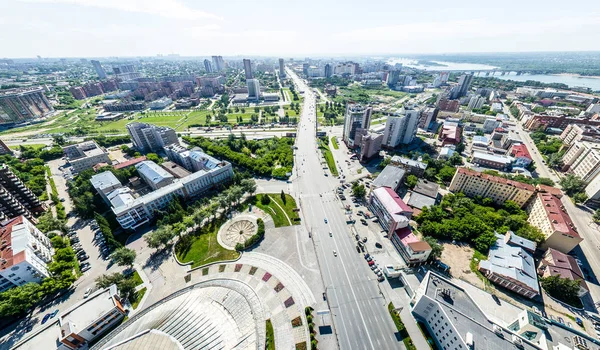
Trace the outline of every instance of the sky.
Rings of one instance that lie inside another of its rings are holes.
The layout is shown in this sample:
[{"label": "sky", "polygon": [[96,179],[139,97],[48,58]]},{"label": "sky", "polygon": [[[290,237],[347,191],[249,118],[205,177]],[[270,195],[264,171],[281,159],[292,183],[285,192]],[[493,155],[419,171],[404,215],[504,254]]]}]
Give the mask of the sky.
[{"label": "sky", "polygon": [[331,57],[349,55],[387,55],[478,52],[587,51],[600,51],[600,9],[593,0],[558,1],[554,0],[506,0],[502,1],[440,0],[403,1],[399,0],[302,0],[72,0],[0,0],[0,58],[57,57],[123,57],[177,54],[184,56],[208,56],[212,55],[235,56]]}]

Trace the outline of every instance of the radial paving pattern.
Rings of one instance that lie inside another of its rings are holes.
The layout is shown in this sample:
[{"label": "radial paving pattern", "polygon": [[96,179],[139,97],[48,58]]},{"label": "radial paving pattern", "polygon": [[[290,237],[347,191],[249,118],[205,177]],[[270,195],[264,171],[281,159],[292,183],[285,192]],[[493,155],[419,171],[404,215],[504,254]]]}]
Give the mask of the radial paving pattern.
[{"label": "radial paving pattern", "polygon": [[224,224],[219,231],[218,236],[218,242],[226,249],[234,250],[237,243],[243,243],[255,234],[256,234],[257,230],[256,217],[249,215],[241,215],[232,219]]}]

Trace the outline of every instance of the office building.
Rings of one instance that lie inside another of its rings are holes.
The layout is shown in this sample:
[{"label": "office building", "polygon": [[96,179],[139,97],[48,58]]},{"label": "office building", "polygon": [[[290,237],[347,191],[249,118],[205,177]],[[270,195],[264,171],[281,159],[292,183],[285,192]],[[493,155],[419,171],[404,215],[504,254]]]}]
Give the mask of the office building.
[{"label": "office building", "polygon": [[349,103],[347,105],[343,130],[343,141],[347,144],[349,148],[356,148],[355,143],[356,133],[359,128],[368,130],[370,126],[371,117],[372,113],[372,108],[363,106],[359,104]]},{"label": "office building", "polygon": [[93,292],[86,298],[78,302],[63,312],[59,314],[57,318],[50,319],[45,325],[31,333],[25,338],[16,343],[12,349],[17,349],[21,350],[50,348],[64,350],[88,349],[93,342],[122,322],[128,312],[123,305],[116,285],[112,285],[107,288]]},{"label": "office building", "polygon": [[279,75],[281,79],[285,78],[286,76],[285,70],[284,59],[283,58],[279,58]]},{"label": "office building", "polygon": [[249,59],[243,59],[243,63],[245,74],[246,80],[254,78],[253,73],[251,60]]},{"label": "office building", "polygon": [[35,227],[31,221],[21,215],[5,221],[0,222],[0,292],[14,287],[23,285],[30,282],[40,283],[43,279],[50,276],[47,266],[52,260],[53,250],[49,238],[43,233]]},{"label": "office building", "polygon": [[210,60],[206,59],[205,58],[204,63],[205,71],[208,73],[213,73],[213,68]]},{"label": "office building", "polygon": [[561,252],[567,254],[580,243],[584,239],[578,234],[577,229],[566,211],[560,199],[548,193],[538,193],[527,207],[528,218],[528,222],[539,229],[547,237],[542,245],[542,249],[552,248]]},{"label": "office building", "polygon": [[104,69],[99,61],[95,60],[91,60],[91,62],[97,74],[99,79],[106,79],[107,77],[107,75]]},{"label": "office building", "polygon": [[419,119],[419,111],[411,109],[407,109],[394,113],[394,115],[388,117],[384,131],[383,144],[385,147],[392,148],[402,145],[409,144],[414,140],[417,132],[417,126]]},{"label": "office building", "polygon": [[333,74],[333,69],[331,65],[332,64],[327,63],[324,67],[324,74],[325,78],[330,78]]},{"label": "office building", "polygon": [[600,119],[589,119],[578,117],[571,117],[565,114],[559,115],[537,115],[537,114],[530,117],[523,123],[523,127],[530,131],[535,131],[540,129],[545,130],[549,128],[563,130],[571,124],[581,125],[600,126]]},{"label": "office building", "polygon": [[457,99],[467,95],[469,89],[472,82],[473,76],[472,74],[465,74],[460,76],[458,83],[458,85],[453,88],[451,92],[451,99]]},{"label": "office building", "polygon": [[308,71],[310,64],[308,63],[303,63],[302,68],[303,74],[305,77],[308,76]]},{"label": "office building", "polygon": [[500,170],[505,171],[510,170],[513,160],[513,158],[502,155],[491,154],[483,152],[478,151],[474,151],[472,155],[472,163],[477,166],[486,167]]},{"label": "office building", "polygon": [[589,183],[600,173],[600,143],[585,141],[577,142],[572,144],[562,158],[563,166],[562,171],[567,171],[581,178],[584,182]]},{"label": "office building", "polygon": [[157,164],[151,161],[144,161],[136,165],[136,168],[140,176],[153,190],[157,190],[170,184],[173,183],[174,177],[168,172]]},{"label": "office building", "polygon": [[6,164],[0,164],[0,220],[4,220],[13,217],[21,215],[25,216],[30,221],[36,222],[34,215],[41,213],[45,210],[45,206],[33,192],[27,188],[24,184],[10,169]]},{"label": "office building", "polygon": [[78,173],[86,169],[90,169],[99,163],[106,163],[110,165],[112,162],[109,157],[107,151],[99,146],[95,141],[87,141],[81,143],[63,147],[63,150],[71,167],[73,168],[73,172]]},{"label": "office building", "polygon": [[246,81],[248,89],[248,100],[252,100],[257,101],[260,99],[260,84],[258,79],[247,79]]},{"label": "office building", "polygon": [[133,146],[141,152],[145,153],[150,152],[160,152],[166,145],[175,144],[180,144],[176,132],[172,128],[137,122],[133,122],[126,125],[129,134],[133,142]]},{"label": "office building", "polygon": [[406,170],[400,167],[389,164],[383,169],[375,179],[372,184],[372,188],[387,187],[391,188],[392,190],[397,191],[401,186],[406,175]]},{"label": "office building", "polygon": [[225,70],[225,63],[222,56],[212,56],[212,67],[214,71],[219,72]]},{"label": "office building", "polygon": [[550,247],[545,253],[538,266],[537,271],[540,276],[544,278],[556,276],[574,281],[578,281],[580,285],[578,296],[581,297],[589,292],[589,288],[586,283],[584,275],[580,267],[574,257],[563,253]]},{"label": "office building", "polygon": [[490,175],[474,171],[466,168],[461,167],[457,169],[448,189],[452,192],[463,192],[466,196],[471,197],[479,196],[492,199],[496,204],[501,205],[508,200],[513,201],[521,207],[525,206],[535,193],[535,188],[531,185],[506,179],[502,177]]},{"label": "office building", "polygon": [[363,162],[371,158],[376,155],[378,155],[381,149],[383,139],[383,135],[379,134],[370,133],[363,129],[364,132],[356,134],[360,136],[360,140],[358,143],[360,148],[360,152],[359,161]]},{"label": "office building", "polygon": [[[531,311],[525,310],[516,315],[516,319],[508,319],[508,315],[499,317],[494,302],[485,303],[481,300],[492,300],[492,296],[488,293],[474,298],[457,282],[451,281],[432,271],[428,271],[415,293],[411,302],[411,311],[414,317],[425,326],[439,349],[460,350],[478,349],[482,348],[498,350],[507,349],[536,350],[563,349],[594,349],[600,347],[600,342],[584,332],[557,321],[546,318]],[[493,318],[487,315],[493,311]]]},{"label": "office building", "polygon": [[420,114],[420,116],[419,121],[417,125],[418,127],[427,131],[434,122],[436,122],[438,113],[439,113],[439,108],[427,107]]},{"label": "office building", "polygon": [[569,124],[563,131],[560,136],[560,138],[564,144],[568,147],[572,146],[574,143],[582,141],[600,142],[600,127],[594,126],[585,125]]},{"label": "office building", "polygon": [[83,87],[79,86],[80,87],[73,87],[69,88],[69,90],[73,97],[74,98],[77,100],[82,100],[86,98],[87,96]]},{"label": "office building", "polygon": [[399,81],[400,71],[398,70],[393,70],[389,71],[386,82],[389,88],[394,88]]},{"label": "office building", "polygon": [[483,132],[486,133],[492,133],[496,128],[500,127],[502,123],[494,117],[495,118],[487,118],[484,120],[483,127]]},{"label": "office building", "polygon": [[26,88],[20,88],[4,90],[0,90],[0,125],[5,124],[10,124],[19,123],[42,117],[54,111],[53,107],[45,95],[43,87],[28,87]]},{"label": "office building", "polygon": [[[153,169],[147,173],[143,170],[141,175],[147,181],[155,183],[156,190],[135,198],[130,188],[119,188],[108,194],[110,201],[117,220],[124,229],[134,229],[149,221],[155,215],[155,211],[165,208],[173,200],[178,197],[191,200],[200,196],[222,184],[229,182],[233,177],[233,170],[231,164],[225,161],[220,161],[198,150],[186,151],[179,150],[174,144],[165,148],[165,152],[180,153],[181,157],[170,159],[192,173],[183,177],[173,175],[163,168]],[[153,173],[161,173],[161,176],[154,176]],[[164,178],[170,179],[165,182]],[[182,164],[178,163],[183,160]]]},{"label": "office building", "polygon": [[397,154],[390,159],[390,164],[404,169],[407,171],[407,175],[411,174],[416,176],[420,178],[424,176],[424,173],[427,167],[427,163],[422,162],[419,160],[415,160],[398,156]]},{"label": "office building", "polygon": [[409,206],[405,204],[392,188],[388,187],[376,187],[369,195],[368,205],[373,214],[379,218],[379,222],[383,229],[390,234],[399,229],[407,227],[413,212]]},{"label": "office building", "polygon": [[115,190],[122,187],[121,183],[113,173],[109,171],[106,171],[95,175],[91,177],[90,181],[92,185],[107,204],[110,206],[110,202],[108,198],[108,195]]},{"label": "office building", "polygon": [[481,96],[473,96],[469,101],[468,105],[468,109],[472,110],[475,109],[479,109],[483,106],[486,101],[486,98]]},{"label": "office building", "polygon": [[12,155],[13,153],[9,146],[7,146],[0,138],[0,155],[4,155],[7,154]]},{"label": "office building", "polygon": [[531,299],[539,295],[540,290],[537,278],[535,263],[532,255],[535,251],[537,243],[515,235],[512,231],[508,231],[504,236],[496,233],[496,243],[489,249],[488,259],[479,261],[478,270],[488,279],[492,282],[502,287],[510,290],[518,294]]}]

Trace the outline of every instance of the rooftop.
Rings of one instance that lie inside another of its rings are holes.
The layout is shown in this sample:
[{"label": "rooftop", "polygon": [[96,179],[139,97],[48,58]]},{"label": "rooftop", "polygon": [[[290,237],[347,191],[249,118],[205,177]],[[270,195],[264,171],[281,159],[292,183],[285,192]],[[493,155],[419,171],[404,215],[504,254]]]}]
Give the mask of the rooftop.
[{"label": "rooftop", "polygon": [[564,209],[561,201],[556,197],[548,193],[538,193],[538,198],[542,203],[548,218],[550,220],[553,230],[572,237],[580,237],[576,230],[574,225],[571,219]]},{"label": "rooftop", "polygon": [[551,276],[557,275],[563,278],[567,278],[575,281],[579,280],[582,287],[588,290],[589,289],[585,281],[584,275],[581,270],[574,257],[563,253],[555,249],[549,248],[541,263],[548,266],[549,272]]},{"label": "rooftop", "polygon": [[482,173],[463,167],[458,168],[458,173],[460,173],[469,176],[477,177],[484,180],[497,183],[515,187],[518,188],[529,191],[534,192],[535,190],[534,186],[529,184],[523,183],[517,181],[509,180],[505,178],[497,176]]},{"label": "rooftop", "polygon": [[419,179],[416,186],[412,189],[412,191],[435,199],[438,195],[439,187],[440,187],[437,183],[429,181],[423,179]]},{"label": "rooftop", "polygon": [[557,188],[554,187],[541,184],[537,184],[539,185],[536,185],[536,189],[540,192],[548,193],[553,195],[559,198],[562,198],[563,194],[561,190]]},{"label": "rooftop", "polygon": [[496,163],[508,164],[512,163],[513,159],[510,157],[485,153],[484,152],[474,151],[473,154],[473,162],[475,162],[475,159],[480,159]]},{"label": "rooftop", "polygon": [[103,189],[115,186],[120,186],[121,184],[115,175],[110,171],[106,171],[99,174],[93,175],[90,180],[94,188],[98,190],[103,190]]},{"label": "rooftop", "polygon": [[395,190],[400,186],[402,180],[406,174],[406,170],[402,168],[391,165],[387,165],[383,170],[377,177],[373,182],[373,187],[389,187]]},{"label": "rooftop", "polygon": [[139,174],[144,176],[145,178],[154,183],[157,183],[166,179],[172,179],[174,175],[172,175],[164,169],[155,163],[151,161],[143,161],[136,165]]},{"label": "rooftop", "polygon": [[166,161],[161,164],[161,168],[162,167],[169,173],[177,178],[183,178],[191,174],[191,173],[184,168],[175,163],[171,161]]},{"label": "rooftop", "polygon": [[535,262],[531,254],[526,250],[519,246],[515,246],[506,241],[504,236],[496,234],[497,240],[495,244],[490,248],[488,260],[480,261],[479,266],[498,275],[507,277],[513,280],[521,282],[529,288],[539,293],[539,287],[537,277]]},{"label": "rooftop", "polygon": [[383,205],[385,209],[396,222],[401,221],[409,221],[404,214],[412,215],[413,212],[411,208],[403,202],[401,198],[389,187],[379,187],[373,191],[373,193]]},{"label": "rooftop", "polygon": [[436,203],[436,199],[413,191],[411,194],[409,199],[407,203],[410,207],[421,209],[427,206],[428,207],[434,206]]},{"label": "rooftop", "polygon": [[140,157],[134,158],[118,164],[113,167],[116,169],[121,169],[138,164],[139,163],[147,160],[146,156],[142,156]]},{"label": "rooftop", "polygon": [[511,152],[511,156],[518,158],[526,158],[530,160],[532,160],[531,156],[525,144],[514,144],[512,147]]},{"label": "rooftop", "polygon": [[427,168],[427,164],[420,161],[415,160],[398,156],[396,155],[391,158],[391,163],[396,163],[406,165],[411,167],[418,168],[424,170]]}]

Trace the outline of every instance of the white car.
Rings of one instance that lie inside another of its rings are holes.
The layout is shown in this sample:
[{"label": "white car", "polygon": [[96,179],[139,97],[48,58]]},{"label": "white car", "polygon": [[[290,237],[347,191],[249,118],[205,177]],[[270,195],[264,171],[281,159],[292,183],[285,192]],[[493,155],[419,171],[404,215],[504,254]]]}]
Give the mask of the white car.
[{"label": "white car", "polygon": [[88,297],[91,293],[92,292],[92,288],[90,287],[88,288],[87,288],[84,294],[84,299]]}]

